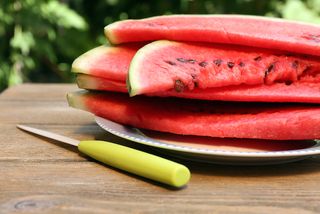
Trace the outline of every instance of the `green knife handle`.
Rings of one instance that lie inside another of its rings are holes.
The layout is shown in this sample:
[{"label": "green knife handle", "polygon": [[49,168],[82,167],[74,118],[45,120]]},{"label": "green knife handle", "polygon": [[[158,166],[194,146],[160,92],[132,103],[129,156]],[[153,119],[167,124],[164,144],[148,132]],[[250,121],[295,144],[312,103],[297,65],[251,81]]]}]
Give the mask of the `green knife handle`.
[{"label": "green knife handle", "polygon": [[169,160],[137,150],[117,144],[104,141],[81,141],[78,147],[79,151],[99,161],[116,168],[141,176],[160,182],[177,187],[181,187],[185,185],[189,181],[190,177],[190,172],[187,167]]}]

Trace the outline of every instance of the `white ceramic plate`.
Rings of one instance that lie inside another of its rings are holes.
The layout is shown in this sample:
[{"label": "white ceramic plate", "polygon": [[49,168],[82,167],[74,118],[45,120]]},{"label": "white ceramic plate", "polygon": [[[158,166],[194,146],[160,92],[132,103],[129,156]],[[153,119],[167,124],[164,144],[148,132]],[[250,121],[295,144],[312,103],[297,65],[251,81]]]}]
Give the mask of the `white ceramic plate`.
[{"label": "white ceramic plate", "polygon": [[191,159],[197,161],[222,164],[251,165],[256,165],[277,164],[295,161],[315,156],[320,154],[320,141],[277,141],[255,140],[245,139],[241,140],[237,139],[223,139],[206,137],[188,136],[177,135],[152,131],[141,130],[116,123],[100,117],[95,116],[95,119],[98,125],[107,131],[119,137],[142,144],[154,147],[159,149],[167,154],[176,156],[180,158]]}]

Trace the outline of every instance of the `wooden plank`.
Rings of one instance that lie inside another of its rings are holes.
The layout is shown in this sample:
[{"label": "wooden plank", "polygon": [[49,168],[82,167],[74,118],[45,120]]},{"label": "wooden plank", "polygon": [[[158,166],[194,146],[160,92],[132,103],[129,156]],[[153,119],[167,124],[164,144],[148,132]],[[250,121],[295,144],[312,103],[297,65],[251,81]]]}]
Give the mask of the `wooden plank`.
[{"label": "wooden plank", "polygon": [[86,123],[90,120],[93,121],[93,116],[86,112],[70,108],[66,101],[61,101],[51,102],[53,101],[45,102],[29,102],[5,101],[0,103],[0,115],[1,123],[6,124],[28,123],[41,124],[47,124],[49,120],[53,124],[76,124],[80,123],[82,124]]},{"label": "wooden plank", "polygon": [[[251,208],[260,209],[271,207],[276,211],[313,211],[318,211],[320,205],[316,200],[320,195],[319,190],[315,187],[318,183],[317,174],[312,168],[304,169],[305,164],[299,163],[294,173],[285,166],[267,167],[263,169],[256,167],[226,167],[216,166],[210,167],[198,165],[197,170],[193,170],[193,177],[188,187],[178,191],[169,189],[145,180],[90,162],[63,162],[63,164],[46,161],[41,162],[9,163],[4,166],[0,164],[1,174],[5,174],[9,177],[1,177],[1,193],[0,201],[3,208],[10,209],[23,201],[34,201],[41,204],[43,200],[54,205],[63,201],[72,206],[80,195],[82,200],[89,204],[99,204],[106,208],[108,204],[103,204],[103,200],[115,205],[114,212],[120,206],[124,207],[129,206],[141,211],[155,205],[154,211],[170,211],[169,208],[174,208],[173,211],[183,210],[187,209],[196,211],[200,205],[214,210],[217,206],[223,208],[234,207],[235,211],[240,207],[246,212]],[[80,210],[87,207],[79,207]],[[26,210],[31,208],[25,206]],[[309,164],[313,165],[309,160]]]},{"label": "wooden plank", "polygon": [[270,166],[249,167],[212,165],[179,160],[190,168],[192,176],[191,180],[187,187],[177,190],[100,164],[79,154],[76,149],[70,146],[62,146],[56,142],[34,136],[16,129],[15,124],[21,123],[55,132],[79,139],[101,139],[116,142],[151,152],[155,152],[143,146],[122,140],[105,132],[95,124],[91,114],[68,107],[65,98],[65,92],[77,89],[75,85],[45,84],[28,84],[11,88],[3,93],[0,98],[0,213],[73,213],[77,212],[84,213],[139,213],[144,212],[167,213],[280,213],[320,213],[320,192],[318,185],[320,178],[320,158],[315,158],[289,164]]},{"label": "wooden plank", "polygon": [[39,100],[44,101],[65,100],[65,96],[67,92],[79,90],[76,86],[75,84],[37,84],[31,83],[33,84],[26,84],[14,86],[8,89],[1,93],[0,100],[8,100],[12,101],[17,100],[22,102],[23,101],[35,101]]}]

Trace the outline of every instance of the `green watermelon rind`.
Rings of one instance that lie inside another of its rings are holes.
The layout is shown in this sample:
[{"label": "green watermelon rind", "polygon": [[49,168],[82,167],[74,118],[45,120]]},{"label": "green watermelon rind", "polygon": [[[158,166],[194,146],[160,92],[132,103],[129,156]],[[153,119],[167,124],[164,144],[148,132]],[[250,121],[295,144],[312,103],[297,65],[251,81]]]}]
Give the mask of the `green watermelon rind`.
[{"label": "green watermelon rind", "polygon": [[76,78],[76,82],[78,86],[78,88],[89,89],[99,88],[97,87],[99,86],[96,81],[93,80],[94,76],[91,76],[87,74],[79,73]]},{"label": "green watermelon rind", "polygon": [[169,44],[171,45],[175,43],[176,42],[165,40],[160,40],[149,43],[141,48],[140,48],[134,56],[130,64],[128,73],[128,77],[126,83],[127,83],[128,91],[130,96],[134,96],[140,94],[141,92],[139,89],[141,84],[140,83],[140,76],[139,74],[142,68],[143,64],[139,62],[141,62],[146,57],[148,57],[149,53],[155,52],[154,51],[154,49],[159,50],[159,48],[164,47],[166,47],[168,43]]},{"label": "green watermelon rind", "polygon": [[88,111],[88,110],[83,101],[80,97],[79,95],[83,95],[87,93],[87,90],[82,90],[80,91],[67,93],[67,98],[68,104],[69,106],[74,108],[79,109],[86,111]]},{"label": "green watermelon rind", "polygon": [[76,81],[77,84],[79,88],[91,90],[101,90],[112,91],[123,92],[127,92],[126,85],[125,83],[126,82],[109,79],[102,78],[97,76],[94,76],[86,74],[77,74]]},{"label": "green watermelon rind", "polygon": [[102,54],[106,54],[113,50],[107,45],[103,45],[92,49],[84,53],[75,59],[72,64],[71,69],[71,70],[73,73],[77,73],[90,74],[91,63],[94,61],[95,56],[101,56]]}]

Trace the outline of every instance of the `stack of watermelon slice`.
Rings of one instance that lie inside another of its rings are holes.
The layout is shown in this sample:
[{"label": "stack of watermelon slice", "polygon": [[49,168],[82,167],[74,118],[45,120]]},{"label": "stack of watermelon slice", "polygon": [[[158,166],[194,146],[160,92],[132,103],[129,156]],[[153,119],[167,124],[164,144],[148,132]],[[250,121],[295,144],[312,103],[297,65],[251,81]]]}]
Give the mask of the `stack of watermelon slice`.
[{"label": "stack of watermelon slice", "polygon": [[105,34],[111,45],[100,46],[80,56],[74,61],[72,68],[77,74],[77,82],[79,87],[86,90],[67,94],[70,105],[116,122],[140,128],[185,135],[193,135],[223,138],[242,138],[280,140],[291,140],[316,139],[320,137],[320,26],[271,18],[235,15],[170,15],[137,20],[128,20],[116,22],[105,27]]}]

